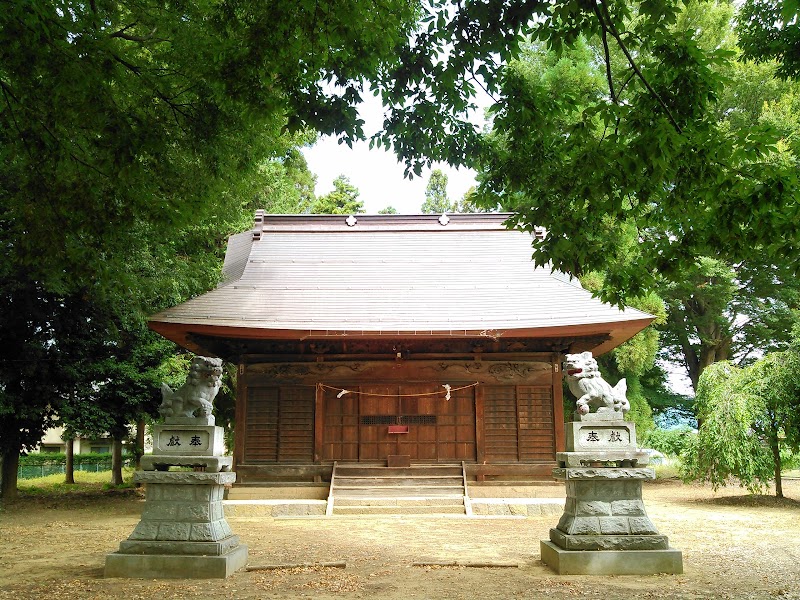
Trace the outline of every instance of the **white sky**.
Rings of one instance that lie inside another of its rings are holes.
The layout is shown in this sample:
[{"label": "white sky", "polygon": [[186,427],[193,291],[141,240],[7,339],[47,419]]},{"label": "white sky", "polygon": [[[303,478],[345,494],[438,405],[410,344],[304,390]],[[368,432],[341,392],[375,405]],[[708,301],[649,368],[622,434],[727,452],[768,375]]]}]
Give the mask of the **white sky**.
[{"label": "white sky", "polygon": [[[333,190],[333,180],[340,175],[345,175],[360,192],[359,199],[363,201],[367,213],[375,213],[388,206],[392,206],[401,214],[418,214],[425,197],[425,191],[432,169],[439,168],[448,176],[448,196],[451,201],[460,200],[468,189],[475,184],[475,174],[472,170],[452,168],[445,164],[436,164],[430,169],[424,169],[420,177],[405,180],[403,165],[397,161],[396,157],[382,148],[370,150],[368,142],[355,143],[351,149],[345,144],[339,145],[335,138],[329,136],[320,139],[312,148],[304,149],[303,153],[308,163],[309,170],[317,176],[316,195],[323,195]],[[365,132],[368,137],[377,131],[383,121],[382,109],[379,99],[365,93],[365,101],[359,108],[360,117],[365,121]]]},{"label": "white sky", "polygon": [[695,395],[691,382],[686,369],[683,365],[673,361],[660,360],[659,363],[666,371],[668,376],[668,385],[674,392],[691,397]]}]

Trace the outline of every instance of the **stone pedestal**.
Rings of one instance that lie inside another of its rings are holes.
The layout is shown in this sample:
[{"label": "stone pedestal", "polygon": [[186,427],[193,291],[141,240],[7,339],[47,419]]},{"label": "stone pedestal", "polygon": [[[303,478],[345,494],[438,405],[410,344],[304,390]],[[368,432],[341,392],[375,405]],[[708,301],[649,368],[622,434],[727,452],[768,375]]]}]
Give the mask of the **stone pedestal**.
[{"label": "stone pedestal", "polygon": [[134,481],[146,484],[146,501],[141,520],[127,540],[121,542],[119,551],[106,556],[105,577],[170,578],[226,578],[247,563],[247,549],[232,532],[224,516],[222,504],[224,485],[234,483],[235,473],[173,472],[144,471],[135,473]]},{"label": "stone pedestal", "polygon": [[670,548],[667,537],[660,534],[646,513],[642,497],[642,481],[655,478],[655,472],[647,467],[649,455],[636,449],[633,423],[597,418],[567,424],[567,452],[556,455],[560,466],[553,471],[553,477],[566,481],[566,499],[564,512],[557,526],[550,530],[550,539],[540,543],[542,561],[560,574],[595,574],[606,575],[674,573],[683,573],[681,552]]}]

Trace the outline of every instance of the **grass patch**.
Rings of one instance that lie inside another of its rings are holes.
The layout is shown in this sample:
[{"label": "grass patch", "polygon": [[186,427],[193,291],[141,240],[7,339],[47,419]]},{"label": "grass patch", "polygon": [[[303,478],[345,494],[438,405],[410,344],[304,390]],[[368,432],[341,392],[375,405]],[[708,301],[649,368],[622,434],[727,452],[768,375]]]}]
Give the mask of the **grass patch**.
[{"label": "grass patch", "polygon": [[652,465],[656,473],[656,479],[660,479],[664,480],[671,479],[680,479],[680,467],[677,461],[656,465]]},{"label": "grass patch", "polygon": [[18,480],[18,490],[28,495],[57,495],[84,494],[88,492],[100,492],[111,489],[122,489],[132,487],[133,468],[123,468],[123,486],[111,486],[111,471],[92,472],[74,471],[75,484],[64,484],[64,474],[57,473],[38,478]]}]

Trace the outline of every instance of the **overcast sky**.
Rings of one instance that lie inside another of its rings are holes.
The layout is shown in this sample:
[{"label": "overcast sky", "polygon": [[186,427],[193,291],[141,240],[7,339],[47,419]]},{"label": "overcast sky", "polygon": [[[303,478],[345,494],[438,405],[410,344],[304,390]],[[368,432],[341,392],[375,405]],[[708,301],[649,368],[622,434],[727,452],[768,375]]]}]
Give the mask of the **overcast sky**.
[{"label": "overcast sky", "polygon": [[[343,144],[339,145],[334,137],[320,138],[313,148],[304,149],[309,168],[317,176],[316,195],[328,194],[333,188],[333,180],[340,175],[345,175],[360,191],[359,199],[364,202],[367,213],[375,213],[388,206],[393,206],[400,214],[419,214],[431,170],[423,170],[422,175],[410,180],[403,177],[404,168],[392,154],[382,149],[369,149],[368,141],[355,144],[352,149]],[[468,189],[475,184],[475,172],[465,169],[457,170],[441,163],[432,167],[441,169],[448,177],[448,195],[451,201],[460,200]],[[359,114],[365,122],[365,131],[368,137],[377,131],[383,120],[380,101],[366,93],[365,101],[359,108]]]}]

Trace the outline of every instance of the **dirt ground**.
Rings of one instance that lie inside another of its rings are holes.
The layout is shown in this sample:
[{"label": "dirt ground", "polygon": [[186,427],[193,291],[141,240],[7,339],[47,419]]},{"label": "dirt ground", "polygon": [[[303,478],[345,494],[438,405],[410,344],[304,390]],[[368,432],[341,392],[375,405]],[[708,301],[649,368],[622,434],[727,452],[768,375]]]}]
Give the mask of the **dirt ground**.
[{"label": "dirt ground", "polygon": [[[557,522],[557,517],[492,519],[395,517],[352,517],[292,519],[230,518],[228,523],[250,549],[249,567],[291,563],[346,562],[346,568],[320,567],[241,571],[226,580],[192,581],[121,579],[103,579],[104,554],[115,551],[137,524],[144,501],[134,495],[74,498],[64,501],[28,498],[0,509],[0,599],[45,598],[49,599],[288,598],[382,598],[388,600],[538,598],[600,598],[606,600],[640,598],[762,598],[800,599],[800,480],[784,483],[785,500],[749,496],[740,488],[726,488],[714,494],[709,488],[670,482],[645,483],[644,496],[649,515],[674,547],[683,551],[684,575],[626,576],[557,576],[539,561],[539,542]],[[437,561],[518,563],[520,567],[496,568],[413,566],[415,562]]]}]

